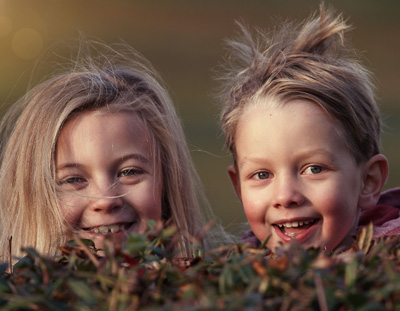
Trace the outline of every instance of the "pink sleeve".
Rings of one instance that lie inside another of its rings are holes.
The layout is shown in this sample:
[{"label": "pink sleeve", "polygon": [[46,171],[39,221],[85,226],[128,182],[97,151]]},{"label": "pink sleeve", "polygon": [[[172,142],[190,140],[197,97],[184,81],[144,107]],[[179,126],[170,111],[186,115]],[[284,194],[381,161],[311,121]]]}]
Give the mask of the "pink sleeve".
[{"label": "pink sleeve", "polygon": [[396,235],[400,234],[400,188],[395,188],[382,193],[377,205],[372,209],[363,211],[360,216],[359,225],[360,227],[367,226],[371,221],[374,225],[374,236],[389,235]]}]

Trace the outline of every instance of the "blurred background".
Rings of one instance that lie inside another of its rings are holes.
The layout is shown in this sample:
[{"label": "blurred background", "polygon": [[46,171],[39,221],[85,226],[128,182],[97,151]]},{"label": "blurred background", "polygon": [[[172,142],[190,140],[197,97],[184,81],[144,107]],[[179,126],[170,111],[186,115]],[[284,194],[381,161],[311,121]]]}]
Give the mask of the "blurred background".
[{"label": "blurred background", "polygon": [[[213,96],[218,85],[213,78],[215,70],[226,55],[224,40],[237,36],[236,19],[244,20],[250,27],[271,28],[279,21],[290,19],[302,20],[320,7],[317,0],[170,0],[166,1],[102,0],[0,0],[0,101],[3,110],[26,92],[33,77],[33,82],[41,80],[41,75],[53,71],[54,63],[51,56],[34,67],[41,55],[53,47],[69,40],[79,38],[80,34],[109,43],[124,41],[130,44],[152,62],[165,80],[183,123],[194,161],[213,209],[226,228],[233,231],[236,224],[245,221],[244,213],[230,183],[226,169],[231,162],[218,126],[219,104]],[[343,0],[331,1],[325,0],[326,5],[331,5],[345,16],[354,27],[349,37],[354,47],[358,49],[365,65],[375,73],[379,99],[386,127],[383,137],[383,151],[389,159],[390,175],[386,188],[400,186],[399,138],[400,134],[400,60],[400,0],[377,1],[373,0]],[[67,50],[57,49],[58,57],[69,57]]]}]

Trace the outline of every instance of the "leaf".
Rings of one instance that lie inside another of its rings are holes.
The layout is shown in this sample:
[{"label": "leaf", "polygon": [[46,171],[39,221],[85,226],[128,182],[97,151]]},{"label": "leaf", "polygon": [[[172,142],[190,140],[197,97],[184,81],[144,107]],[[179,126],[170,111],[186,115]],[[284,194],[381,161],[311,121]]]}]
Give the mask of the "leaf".
[{"label": "leaf", "polygon": [[[95,244],[92,240],[88,239],[80,239],[80,240],[84,245],[94,249],[95,248]],[[78,241],[74,240],[71,240],[67,242],[67,245],[74,247],[80,247],[81,245],[76,242]]]},{"label": "leaf", "polygon": [[261,249],[267,248],[266,247],[266,246],[271,237],[271,235],[268,235],[267,237],[262,243],[259,247]]},{"label": "leaf", "polygon": [[157,223],[157,221],[152,219],[150,219],[147,221],[147,225],[149,229],[154,229],[156,227]]},{"label": "leaf", "polygon": [[274,268],[280,271],[283,271],[287,269],[288,267],[288,257],[278,257],[280,258],[275,258],[268,261],[267,264],[268,267]]},{"label": "leaf", "polygon": [[357,278],[357,274],[358,264],[357,260],[353,260],[346,264],[345,273],[345,282],[346,286],[350,288],[354,286]]},{"label": "leaf", "polygon": [[33,263],[32,259],[28,256],[24,256],[13,266],[13,270],[16,270],[26,268],[32,267]]},{"label": "leaf", "polygon": [[90,305],[91,305],[95,304],[97,299],[93,293],[92,289],[83,281],[72,279],[68,279],[67,282],[69,286],[73,293],[83,300],[84,300],[84,302]]},{"label": "leaf", "polygon": [[267,271],[264,266],[260,262],[256,261],[252,263],[252,266],[255,271],[258,274],[256,275],[267,276]]},{"label": "leaf", "polygon": [[357,242],[358,249],[364,251],[364,253],[368,253],[369,250],[372,245],[373,237],[373,226],[372,222],[367,226],[362,228],[359,234]]},{"label": "leaf", "polygon": [[1,263],[0,266],[0,274],[1,274],[5,273],[8,268],[8,263]]},{"label": "leaf", "polygon": [[6,293],[4,292],[8,293],[12,291],[11,290],[5,279],[0,277],[0,292],[2,293]]},{"label": "leaf", "polygon": [[170,226],[166,228],[162,231],[161,235],[162,233],[162,238],[164,238],[164,239],[172,237],[177,231],[177,228],[174,226]]},{"label": "leaf", "polygon": [[135,255],[140,252],[144,251],[146,247],[149,243],[149,241],[142,235],[130,233],[126,232],[128,239],[124,245],[122,249],[131,255]]}]

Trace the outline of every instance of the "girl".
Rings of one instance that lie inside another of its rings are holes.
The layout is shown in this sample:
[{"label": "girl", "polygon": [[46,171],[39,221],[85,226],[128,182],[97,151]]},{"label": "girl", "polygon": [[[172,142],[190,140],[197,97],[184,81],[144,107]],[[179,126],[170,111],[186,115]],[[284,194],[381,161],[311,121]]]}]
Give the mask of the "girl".
[{"label": "girl", "polygon": [[[124,230],[139,231],[144,229],[149,219],[170,221],[185,235],[194,236],[204,225],[199,202],[203,197],[188,151],[181,125],[168,95],[151,65],[128,47],[118,52],[99,44],[92,44],[96,48],[108,50],[103,56],[85,58],[70,72],[56,76],[33,88],[8,111],[1,124],[2,141],[0,182],[1,260],[6,260],[8,239],[12,237],[13,255],[22,256],[21,247],[33,247],[42,253],[52,255],[57,254],[57,247],[67,240],[66,232],[77,232],[81,237],[92,239],[100,249],[106,236],[122,238]],[[190,241],[182,238],[181,255],[190,256]]]}]

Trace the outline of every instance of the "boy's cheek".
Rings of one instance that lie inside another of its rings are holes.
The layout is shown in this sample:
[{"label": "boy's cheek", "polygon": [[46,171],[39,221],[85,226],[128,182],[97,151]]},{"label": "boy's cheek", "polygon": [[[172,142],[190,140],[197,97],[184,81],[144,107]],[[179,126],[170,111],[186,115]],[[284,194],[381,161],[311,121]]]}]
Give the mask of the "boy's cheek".
[{"label": "boy's cheek", "polygon": [[244,210],[245,213],[249,223],[251,226],[255,225],[264,227],[266,226],[265,222],[265,218],[267,209],[265,204],[266,203],[259,199],[255,198],[247,196],[245,190],[242,190],[242,203]]}]

